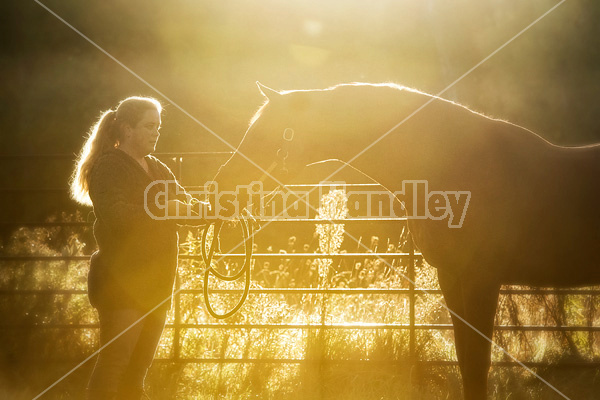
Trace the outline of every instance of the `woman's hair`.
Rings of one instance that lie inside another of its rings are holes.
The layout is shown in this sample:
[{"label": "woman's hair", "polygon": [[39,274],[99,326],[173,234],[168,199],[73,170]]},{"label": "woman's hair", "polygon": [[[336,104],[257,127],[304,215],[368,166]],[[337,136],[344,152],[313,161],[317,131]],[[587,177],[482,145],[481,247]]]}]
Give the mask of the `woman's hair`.
[{"label": "woman's hair", "polygon": [[71,178],[70,187],[70,193],[72,198],[79,203],[85,205],[93,205],[89,196],[89,182],[92,168],[96,160],[108,150],[118,147],[119,143],[122,138],[123,126],[128,125],[135,127],[142,118],[145,111],[154,109],[161,113],[162,107],[158,100],[151,98],[134,96],[122,100],[116,108],[103,112],[97,122],[92,126],[87,139],[78,157],[75,169]]}]

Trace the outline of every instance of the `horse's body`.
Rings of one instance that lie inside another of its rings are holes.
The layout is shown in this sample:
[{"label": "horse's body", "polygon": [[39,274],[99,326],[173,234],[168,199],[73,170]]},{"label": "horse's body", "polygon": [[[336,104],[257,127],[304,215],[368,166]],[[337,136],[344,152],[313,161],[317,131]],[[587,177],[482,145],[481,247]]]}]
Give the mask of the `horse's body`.
[{"label": "horse's body", "polygon": [[[352,84],[316,91],[267,92],[269,101],[257,114],[238,150],[265,170],[271,165],[279,148],[286,145],[286,167],[292,176],[308,163],[333,158],[347,161],[393,191],[400,191],[403,180],[427,180],[430,191],[470,191],[471,195],[463,225],[459,228],[450,228],[447,220],[409,219],[409,227],[414,241],[428,263],[437,268],[440,284],[448,307],[458,315],[453,315],[455,339],[466,399],[483,399],[486,395],[487,375],[490,363],[490,344],[480,333],[491,339],[499,289],[502,284],[517,284],[559,287],[600,284],[600,254],[596,247],[600,242],[600,145],[570,148],[556,146],[524,128],[479,114],[457,104],[437,98],[354,160],[354,156],[366,148],[432,97],[423,93],[391,85]],[[219,182],[247,183],[263,175],[236,153],[219,173]],[[287,146],[280,136],[287,127],[295,130],[294,138]],[[469,322],[479,333],[464,324],[458,316]],[[406,198],[406,206],[411,208],[411,199]],[[283,179],[274,169],[275,178]]]}]

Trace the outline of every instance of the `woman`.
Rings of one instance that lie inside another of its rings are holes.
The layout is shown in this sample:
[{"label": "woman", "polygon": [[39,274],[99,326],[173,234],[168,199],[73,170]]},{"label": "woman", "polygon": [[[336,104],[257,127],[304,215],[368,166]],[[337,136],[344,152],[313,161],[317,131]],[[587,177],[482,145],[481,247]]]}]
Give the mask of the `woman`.
[{"label": "woman", "polygon": [[[92,129],[80,155],[71,185],[72,197],[81,204],[93,205],[96,218],[94,233],[99,249],[92,255],[88,280],[89,301],[99,313],[101,347],[107,345],[101,350],[89,382],[87,392],[89,399],[135,399],[146,398],[143,389],[144,378],[153,358],[165,323],[166,313],[170,307],[170,301],[177,264],[178,242],[177,223],[186,223],[186,220],[152,218],[147,211],[168,210],[170,216],[176,215],[177,209],[196,204],[194,199],[183,190],[168,167],[150,154],[154,149],[159,136],[162,107],[156,99],[142,97],[130,97],[120,102],[116,109],[104,112]],[[164,199],[163,204],[145,203],[145,199]],[[167,197],[157,192],[160,187],[167,190]],[[169,182],[161,186],[154,184],[157,180]],[[203,224],[202,220],[189,221]]]}]

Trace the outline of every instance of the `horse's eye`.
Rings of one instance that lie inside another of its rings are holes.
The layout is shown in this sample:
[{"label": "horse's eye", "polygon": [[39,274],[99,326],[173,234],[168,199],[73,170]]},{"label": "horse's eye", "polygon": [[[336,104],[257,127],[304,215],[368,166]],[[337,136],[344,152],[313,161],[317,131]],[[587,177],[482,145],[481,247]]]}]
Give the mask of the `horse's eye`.
[{"label": "horse's eye", "polygon": [[283,139],[289,142],[293,140],[294,134],[294,130],[291,128],[286,128],[283,133]]}]

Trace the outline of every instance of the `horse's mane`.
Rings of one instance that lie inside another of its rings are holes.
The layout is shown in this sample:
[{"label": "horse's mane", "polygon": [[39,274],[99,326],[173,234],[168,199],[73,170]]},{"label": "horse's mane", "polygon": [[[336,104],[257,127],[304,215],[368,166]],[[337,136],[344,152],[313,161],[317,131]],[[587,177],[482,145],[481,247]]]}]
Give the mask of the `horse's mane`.
[{"label": "horse's mane", "polygon": [[[320,89],[303,89],[281,90],[275,91],[281,95],[291,95],[303,93],[335,92],[340,89],[355,87],[358,88],[386,88],[400,91],[404,91],[424,96],[430,99],[441,101],[452,105],[460,107],[472,113],[489,120],[505,123],[524,130],[536,136],[541,137],[533,131],[502,118],[493,117],[472,109],[460,103],[410,87],[390,82],[378,83],[353,82],[342,83]],[[262,114],[269,102],[268,98],[259,108],[252,117],[249,122],[249,128],[255,123]]]},{"label": "horse's mane", "polygon": [[[476,115],[492,120],[510,123],[510,122],[504,119],[494,117],[472,109],[467,106],[452,100],[422,91],[418,89],[390,82],[378,83],[352,82],[348,83],[344,83],[335,85],[321,90],[322,91],[328,91],[335,90],[339,88],[350,87],[363,87],[386,88],[409,92],[427,97],[431,99],[442,101],[449,104],[460,107]],[[281,93],[286,93],[301,92],[306,90],[290,90]],[[319,89],[314,90],[307,90],[308,91],[319,91]]]},{"label": "horse's mane", "polygon": [[[400,91],[405,91],[425,96],[431,98],[449,103],[463,108],[471,112],[489,119],[507,122],[506,120],[495,118],[477,111],[457,102],[410,87],[390,82],[378,83],[356,82],[350,82],[348,83],[342,83],[319,89],[302,89],[278,90],[277,92],[282,95],[287,95],[297,93],[305,93],[309,92],[313,93],[324,92],[331,92],[340,89],[351,87],[359,87],[388,88]],[[267,99],[259,108],[250,121],[249,125],[252,125],[260,116],[268,102]]]},{"label": "horse's mane", "polygon": [[248,127],[251,127],[261,115],[266,106],[267,106],[269,102],[267,99],[259,108],[252,117],[249,122]]}]

